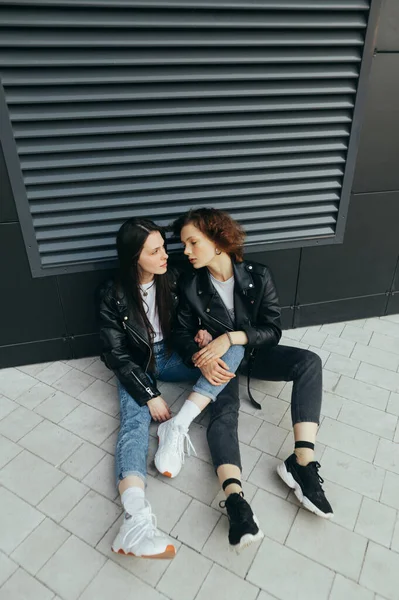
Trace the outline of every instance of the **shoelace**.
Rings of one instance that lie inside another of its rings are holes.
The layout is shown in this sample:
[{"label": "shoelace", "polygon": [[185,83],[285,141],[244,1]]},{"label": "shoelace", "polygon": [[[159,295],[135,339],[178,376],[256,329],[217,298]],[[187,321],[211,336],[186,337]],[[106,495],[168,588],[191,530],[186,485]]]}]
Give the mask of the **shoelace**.
[{"label": "shoelace", "polygon": [[185,454],[191,457],[191,449],[197,457],[197,454],[189,436],[188,432],[183,430],[180,426],[171,426],[170,430],[168,442],[166,446],[168,450],[171,450],[177,453],[183,465],[185,461]]},{"label": "shoelace", "polygon": [[321,485],[322,484],[324,483],[324,479],[320,476],[319,471],[319,470],[321,466],[319,462],[317,461],[313,461],[315,462],[309,463],[309,467],[311,468],[312,478],[314,478],[316,483],[317,487],[320,487],[321,491],[325,492],[324,491]]},{"label": "shoelace", "polygon": [[152,512],[149,502],[145,499],[145,508],[131,516],[131,520],[129,523],[130,527],[123,537],[122,544],[131,548],[146,537],[154,537],[157,532],[157,521],[156,517]]}]

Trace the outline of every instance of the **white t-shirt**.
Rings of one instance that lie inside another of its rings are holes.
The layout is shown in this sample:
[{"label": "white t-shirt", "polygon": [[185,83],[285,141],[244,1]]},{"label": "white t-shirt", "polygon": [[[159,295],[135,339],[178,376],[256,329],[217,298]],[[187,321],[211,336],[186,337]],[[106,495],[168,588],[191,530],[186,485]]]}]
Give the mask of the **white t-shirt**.
[{"label": "white t-shirt", "polygon": [[215,278],[210,274],[211,281],[216,290],[221,298],[226,308],[229,313],[233,323],[235,322],[234,299],[234,275],[226,281],[220,281]]},{"label": "white t-shirt", "polygon": [[[163,335],[159,319],[158,311],[156,305],[156,285],[154,281],[146,284],[140,284],[141,297],[143,301],[143,305],[148,319],[155,333],[155,336],[153,340],[153,344],[159,342],[163,340]],[[146,295],[142,292],[147,292],[148,295]]]}]

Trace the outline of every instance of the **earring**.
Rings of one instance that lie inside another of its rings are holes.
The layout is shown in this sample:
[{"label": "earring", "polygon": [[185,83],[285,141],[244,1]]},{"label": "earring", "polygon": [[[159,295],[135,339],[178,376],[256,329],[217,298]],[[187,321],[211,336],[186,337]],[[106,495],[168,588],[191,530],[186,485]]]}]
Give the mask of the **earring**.
[{"label": "earring", "polygon": [[220,255],[221,253],[221,251],[220,250],[216,248],[215,251],[216,255]]}]

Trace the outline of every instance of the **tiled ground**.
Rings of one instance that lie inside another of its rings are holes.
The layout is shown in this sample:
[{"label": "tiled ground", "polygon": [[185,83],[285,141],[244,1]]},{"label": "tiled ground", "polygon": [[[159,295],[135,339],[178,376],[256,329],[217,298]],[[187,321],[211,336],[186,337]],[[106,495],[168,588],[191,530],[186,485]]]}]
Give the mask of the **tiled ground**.
[{"label": "tiled ground", "polygon": [[[238,557],[227,549],[227,520],[217,505],[221,495],[211,465],[205,437],[206,414],[190,431],[199,456],[188,459],[180,476],[172,481],[157,475],[151,462],[156,446],[156,425],[151,427],[148,494],[161,529],[177,539],[178,553],[174,561],[152,561],[115,556],[110,551],[110,543],[120,523],[121,511],[113,482],[113,453],[118,424],[118,404],[114,379],[97,358],[28,366],[0,371],[0,600],[108,600],[112,598],[143,600],[272,600],[395,600],[399,599],[399,316],[286,331],[282,342],[311,349],[320,354],[324,363],[324,399],[318,448],[327,494],[335,509],[335,520],[326,522],[301,509],[274,472],[276,464],[292,450],[289,410],[290,384],[253,381],[256,397],[262,401],[263,411],[252,410],[243,387],[240,430],[246,497],[250,499],[267,536],[259,547],[252,547]],[[176,411],[187,394],[183,386],[164,384],[163,393]]]}]

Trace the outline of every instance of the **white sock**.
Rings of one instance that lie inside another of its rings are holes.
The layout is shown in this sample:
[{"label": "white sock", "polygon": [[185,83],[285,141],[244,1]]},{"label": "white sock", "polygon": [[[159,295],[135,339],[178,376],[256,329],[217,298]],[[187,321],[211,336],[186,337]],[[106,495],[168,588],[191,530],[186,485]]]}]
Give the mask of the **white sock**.
[{"label": "white sock", "polygon": [[189,400],[186,400],[179,412],[174,418],[174,422],[182,427],[187,431],[191,423],[201,412],[200,408],[196,404]]},{"label": "white sock", "polygon": [[122,493],[121,498],[122,504],[126,513],[132,515],[136,513],[140,510],[145,507],[145,494],[143,489],[139,487],[129,487]]}]

